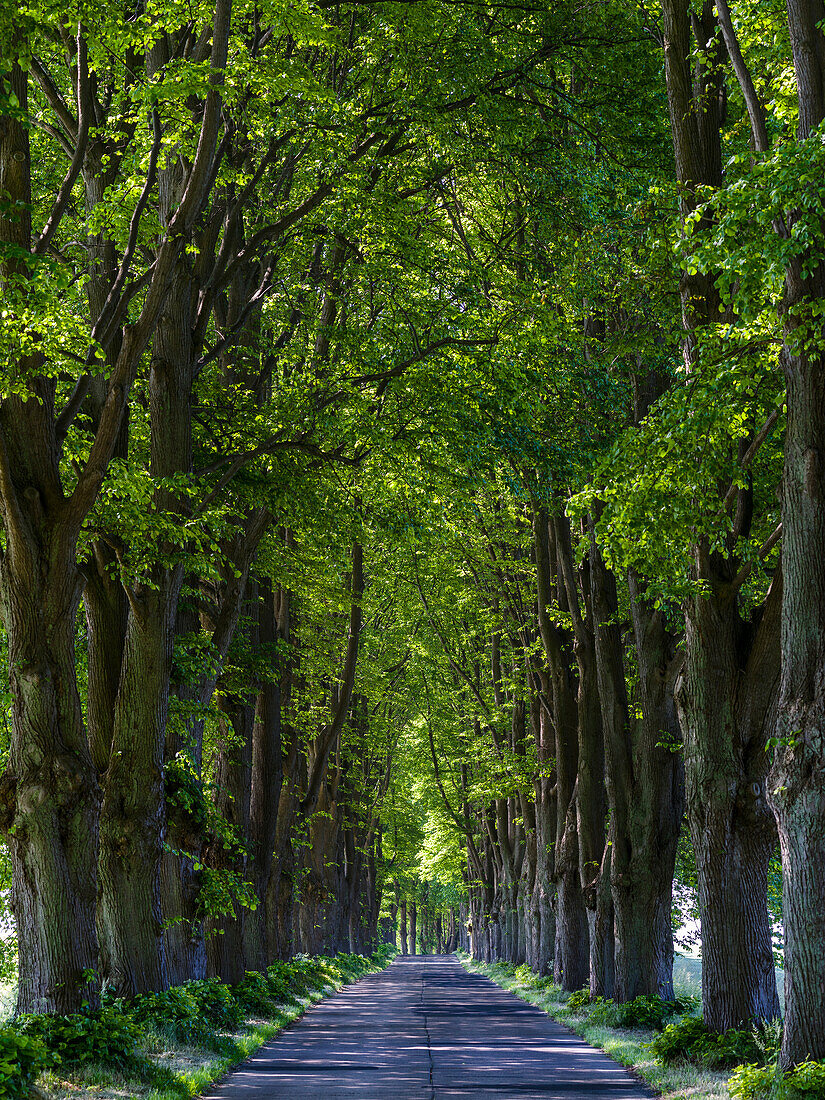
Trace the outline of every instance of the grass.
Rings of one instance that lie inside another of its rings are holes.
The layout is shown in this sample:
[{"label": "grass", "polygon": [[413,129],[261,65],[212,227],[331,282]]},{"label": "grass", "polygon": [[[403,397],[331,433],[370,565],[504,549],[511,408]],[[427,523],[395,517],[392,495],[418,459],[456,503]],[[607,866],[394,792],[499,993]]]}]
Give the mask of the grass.
[{"label": "grass", "polygon": [[[262,1045],[303,1014],[306,1009],[347,984],[346,979],[327,981],[289,1003],[277,1003],[264,1019],[258,1014],[249,1017],[233,1031],[214,1031],[201,1042],[189,1045],[171,1041],[160,1029],[150,1027],[145,1030],[141,1049],[128,1070],[116,1070],[110,1066],[87,1064],[70,1070],[62,1067],[42,1075],[38,1083],[38,1095],[44,1100],[184,1100],[201,1095],[205,1089],[252,1054]],[[376,963],[362,973],[376,972],[388,965],[388,961],[382,964]]]},{"label": "grass", "polygon": [[[567,1007],[565,994],[548,979],[540,978],[523,967],[517,968],[505,963],[485,964],[473,961],[461,952],[458,959],[468,970],[485,975],[501,987],[539,1008],[640,1077],[666,1100],[729,1100],[727,1084],[731,1071],[714,1071],[686,1063],[665,1066],[657,1063],[650,1052],[649,1045],[655,1033],[646,1029],[617,1029],[591,1022],[585,1012],[577,1013]],[[688,967],[686,982],[674,971],[677,996],[691,996],[697,993],[696,968]],[[681,960],[693,963],[699,960]]]}]

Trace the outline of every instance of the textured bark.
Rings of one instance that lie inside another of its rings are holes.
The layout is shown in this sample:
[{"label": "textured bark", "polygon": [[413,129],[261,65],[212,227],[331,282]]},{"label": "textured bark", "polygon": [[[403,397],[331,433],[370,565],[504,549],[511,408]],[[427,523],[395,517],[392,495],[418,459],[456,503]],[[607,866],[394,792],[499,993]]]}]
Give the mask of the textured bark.
[{"label": "textured bark", "polygon": [[[19,958],[18,1012],[78,1012],[84,1001],[96,1003],[97,985],[88,978],[98,970],[95,906],[100,791],[86,737],[74,673],[75,618],[80,598],[80,578],[74,563],[74,544],[47,515],[37,516],[40,496],[28,483],[34,515],[25,519],[31,571],[5,556],[0,563],[3,620],[8,636],[10,681],[12,697],[12,737],[8,770],[2,781],[3,828],[9,841],[13,872],[12,907],[17,925]],[[7,417],[14,407],[11,401],[0,412],[0,427],[6,452],[14,455]],[[37,403],[33,400],[15,411],[22,421]],[[18,477],[25,468],[17,461],[13,466]]]},{"label": "textured bark", "polygon": [[661,612],[645,600],[635,576],[629,575],[633,627],[639,682],[640,717],[632,726],[632,784],[627,801],[627,826],[624,843],[614,843],[611,872],[616,924],[616,999],[629,1000],[643,994],[657,994],[667,1000],[673,996],[672,885],[676,854],[684,807],[684,765],[674,695],[675,678],[678,667],[675,638],[668,632]]},{"label": "textured bark", "polygon": [[553,974],[555,943],[555,879],[554,854],[557,811],[555,777],[555,739],[551,713],[550,676],[543,668],[536,676],[538,682],[536,696],[539,711],[535,715],[534,727],[539,773],[535,781],[535,860],[534,901],[536,928],[535,956],[532,966],[536,973],[544,976]]},{"label": "textured bark", "polygon": [[[556,517],[554,522],[556,555],[560,577],[565,589],[573,625],[574,639],[573,648],[578,668],[577,715],[577,759],[575,807],[579,870],[583,900],[587,913],[589,950],[589,980],[591,996],[609,996],[612,988],[612,945],[597,942],[597,933],[612,938],[612,923],[604,911],[605,895],[600,893],[599,880],[605,845],[604,825],[606,812],[604,785],[605,761],[590,583],[590,554],[586,555],[578,579],[575,574],[569,525],[565,517]],[[581,590],[583,609],[578,605]]]},{"label": "textured bark", "polygon": [[308,954],[320,954],[331,944],[336,950],[341,939],[343,838],[342,829],[342,808],[338,800],[337,784],[339,778],[337,771],[323,785],[319,794],[316,811],[307,823],[307,843],[302,847],[303,855],[299,881],[299,933],[301,950]]},{"label": "textured bark", "polygon": [[405,956],[409,954],[408,945],[407,904],[406,898],[402,897],[399,908],[401,954]]},{"label": "textured bark", "polygon": [[[36,375],[44,363],[37,353],[19,364],[21,379],[31,375],[32,399],[24,402],[14,395],[0,403],[0,496],[5,542],[0,559],[0,604],[8,639],[9,678],[12,697],[12,732],[8,772],[3,776],[0,825],[8,838],[13,870],[12,905],[18,929],[19,963],[18,1012],[70,1012],[97,1001],[97,984],[88,980],[98,966],[94,915],[100,791],[84,727],[74,668],[75,623],[82,586],[75,559],[78,530],[87,509],[77,498],[65,499],[60,480],[60,453],[55,430],[55,382]],[[23,286],[29,270],[17,257],[31,250],[31,196],[29,130],[18,117],[0,116],[0,190],[10,217],[0,211],[0,243],[18,249],[0,256],[0,294],[11,280]],[[12,41],[7,79],[23,113],[27,110],[28,78],[15,60]]]},{"label": "textured bark", "polygon": [[[805,310],[825,297],[825,270],[820,266],[807,278],[802,274],[803,257],[787,270],[785,291],[787,408],[788,420],[785,447],[783,518],[783,559],[785,590],[782,613],[782,675],[777,733],[780,742],[770,780],[771,800],[778,819],[784,878],[783,909],[785,936],[785,1023],[781,1059],[786,1069],[806,1059],[825,1059],[825,629],[825,584],[821,565],[825,557],[825,508],[823,486],[825,466],[825,357],[814,350],[800,353],[797,341],[802,334],[793,310]],[[825,118],[825,39],[821,30],[825,9],[819,0],[788,0],[787,9],[799,98],[799,139],[806,139]],[[821,326],[815,336],[821,341]]]},{"label": "textured bark", "polygon": [[[278,816],[284,772],[282,746],[283,713],[290,696],[289,662],[280,657],[281,666],[272,681],[262,686],[257,699],[252,742],[250,809],[248,835],[250,844],[249,877],[258,900],[258,908],[246,913],[244,928],[244,952],[246,969],[263,971],[267,965],[266,892],[271,873],[278,826]],[[288,592],[280,590],[275,598],[268,583],[260,582],[259,637],[262,644],[272,644],[277,640],[286,645],[290,640],[290,613]]]},{"label": "textured bark", "polygon": [[[767,866],[775,847],[775,823],[766,801],[767,758],[764,745],[774,723],[779,682],[779,630],[782,572],[777,571],[763,612],[756,623],[743,623],[719,575],[709,595],[692,599],[686,618],[685,665],[677,692],[680,721],[684,737],[687,812],[697,863],[703,957],[702,980],[704,1017],[708,1026],[720,1031],[778,1017],[779,1013],[767,905]],[[716,570],[729,570],[729,564],[716,561]],[[712,563],[699,561],[706,574]]]},{"label": "textured bark", "polygon": [[282,788],[278,817],[278,827],[271,871],[267,885],[266,906],[267,938],[267,962],[291,957],[297,949],[294,924],[295,870],[295,854],[290,833],[295,797],[288,789]]},{"label": "textured bark", "polygon": [[782,1061],[787,1068],[808,1058],[825,1059],[825,781],[825,586],[821,569],[825,547],[825,512],[822,483],[825,460],[825,368],[799,357],[788,357],[786,372],[788,376],[788,426],[786,440],[783,511],[783,566],[787,577],[782,619],[782,647],[783,669],[776,733],[780,742],[769,782],[772,805],[777,815],[783,866],[783,912],[785,936],[786,1011]]},{"label": "textured bark", "polygon": [[[779,659],[777,632],[781,578],[776,576],[764,612],[746,625],[738,613],[737,563],[733,541],[727,558],[710,554],[704,542],[694,547],[694,577],[710,594],[692,597],[686,605],[685,665],[676,697],[684,739],[687,809],[697,861],[703,948],[703,1007],[706,1024],[719,1030],[778,1015],[766,899],[766,867],[774,845],[773,821],[765,799],[765,739],[773,718]],[[684,0],[662,0],[666,78],[677,175],[682,187],[681,209],[685,216],[695,208],[697,185],[722,186],[721,132],[725,111],[725,93],[713,5],[706,0],[698,13]],[[686,369],[696,369],[698,331],[701,327],[730,319],[721,305],[713,271],[697,275],[684,272],[681,286],[685,336],[683,347]],[[696,49],[702,62],[691,66],[692,50]]]},{"label": "textured bark", "polygon": [[[171,567],[154,565],[148,584],[135,584],[129,593],[130,609],[112,731],[112,758],[106,774],[101,823],[101,894],[99,910],[102,958],[107,976],[119,993],[126,996],[167,987],[168,977],[160,896],[160,878],[166,822],[163,770],[175,624],[185,572],[181,563]],[[177,261],[165,311],[156,330],[149,381],[151,440],[151,473],[158,478],[190,471],[192,458],[190,405],[193,380],[194,287],[186,257]],[[181,182],[179,168],[160,173],[161,222],[168,222],[173,201]],[[184,506],[168,489],[159,488],[154,495],[158,509],[169,514],[180,514]]]},{"label": "textured bark", "polygon": [[[181,564],[171,567],[155,566],[149,584],[137,585],[130,591],[130,609],[113,725],[112,758],[107,771],[101,821],[101,883],[100,916],[102,957],[107,975],[119,993],[126,996],[167,987],[168,980],[160,896],[160,876],[166,820],[163,769],[175,623],[185,573]],[[192,283],[181,260],[165,312],[157,330],[149,382],[151,433],[151,471],[160,478],[189,470],[191,466],[191,423],[190,402],[193,364],[192,331],[193,310]],[[157,507],[169,513],[179,512],[182,504],[166,489],[156,491]]]},{"label": "textured bark", "polygon": [[603,873],[609,868],[612,905],[611,924],[615,929],[615,999],[622,1004],[644,994],[673,995],[672,978],[673,943],[671,925],[672,880],[683,806],[682,771],[673,693],[673,640],[668,638],[660,615],[647,607],[631,579],[632,605],[643,717],[631,724],[626,688],[622,637],[617,621],[618,599],[614,575],[606,568],[596,544],[594,523],[591,519],[591,585],[599,691],[605,737],[606,776],[610,818],[610,847]]},{"label": "textured bark", "polygon": [[119,993],[127,996],[165,988],[168,983],[160,892],[160,872],[166,821],[163,763],[174,628],[173,618],[182,580],[182,569],[160,578],[158,588],[133,595],[124,650],[123,668],[115,711],[113,750],[106,776],[101,819],[99,926],[101,938],[101,961],[108,979]]},{"label": "textured bark", "polygon": [[410,900],[408,908],[409,922],[409,937],[410,955],[417,955],[417,905],[414,900]]},{"label": "textured bark", "polygon": [[[255,722],[255,707],[250,700],[223,696],[219,701],[222,738],[215,769],[216,809],[242,843],[246,842],[249,830],[253,726]],[[244,927],[247,911],[236,902],[232,915],[207,917],[205,927],[208,967],[208,976],[217,977],[229,984],[237,984],[246,972],[244,949]],[[227,871],[246,877],[246,854],[233,846],[228,847],[218,838],[212,838],[204,852],[204,862],[218,872]]]},{"label": "textured bark", "polygon": [[[555,833],[552,860],[554,919],[546,922],[542,936],[545,946],[542,952],[549,955],[549,930],[554,933],[553,960],[554,980],[569,992],[581,988],[589,981],[589,933],[580,876],[575,794],[575,786],[578,767],[578,718],[576,700],[578,685],[571,669],[571,638],[551,621],[548,610],[553,602],[563,611],[570,610],[566,587],[559,570],[554,525],[545,508],[536,508],[533,521],[537,584],[537,607],[540,632],[548,665],[547,684],[543,689],[553,724],[553,744],[555,764],[555,783],[544,787],[542,826],[550,826],[546,815],[550,807],[555,806]],[[551,860],[548,835],[544,844],[546,874]],[[550,891],[545,884],[543,891],[545,905],[549,904]]]}]

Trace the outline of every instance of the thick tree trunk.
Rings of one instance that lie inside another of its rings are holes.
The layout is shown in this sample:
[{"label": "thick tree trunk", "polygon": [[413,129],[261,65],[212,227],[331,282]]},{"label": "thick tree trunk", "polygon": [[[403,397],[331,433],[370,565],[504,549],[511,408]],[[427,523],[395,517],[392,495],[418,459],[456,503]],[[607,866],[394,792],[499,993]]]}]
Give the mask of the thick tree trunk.
[{"label": "thick tree trunk", "polygon": [[556,845],[555,869],[556,879],[556,937],[554,967],[554,981],[566,991],[571,992],[589,986],[590,967],[588,919],[581,885],[576,828],[575,794],[571,794],[564,825]]},{"label": "thick tree trunk", "polygon": [[781,1062],[788,1068],[808,1058],[825,1059],[825,587],[822,564],[825,559],[825,495],[822,490],[825,465],[825,363],[791,355],[785,356],[788,381],[788,424],[785,455],[783,518],[783,567],[786,579],[782,621],[782,679],[776,732],[779,744],[769,782],[772,805],[777,817],[783,865],[783,910],[785,941],[785,1026]]},{"label": "thick tree trunk", "polygon": [[[267,886],[272,870],[274,848],[278,829],[278,812],[283,781],[282,729],[283,711],[289,699],[289,661],[275,657],[276,667],[271,671],[272,680],[262,686],[257,699],[252,740],[250,808],[248,833],[250,849],[248,873],[258,901],[257,909],[246,912],[244,927],[244,945],[245,967],[250,970],[265,970],[267,963],[266,901]],[[259,640],[262,645],[289,644],[290,637],[288,593],[281,591],[274,598],[270,585],[262,580],[258,586],[258,602]]]},{"label": "thick tree trunk", "polygon": [[[255,707],[247,700],[222,697],[219,702],[223,732],[215,773],[216,809],[242,844],[248,839],[253,728],[255,723]],[[246,970],[244,952],[244,925],[247,911],[236,903],[232,914],[208,917],[205,922],[208,975],[234,985],[243,979]],[[234,844],[226,845],[217,837],[211,839],[204,853],[204,863],[216,871],[234,873],[245,878],[246,864],[245,852],[239,851]]]},{"label": "thick tree trunk", "polygon": [[630,721],[621,633],[616,620],[619,606],[614,576],[606,569],[595,540],[595,524],[591,522],[591,580],[599,693],[602,705],[611,839],[608,860],[612,903],[611,928],[615,928],[615,999],[621,1004],[643,994],[673,995],[672,976],[671,886],[683,806],[683,785],[678,730],[673,699],[672,651],[660,616],[645,605],[632,578],[631,593],[643,715],[635,724]]},{"label": "thick tree trunk", "polygon": [[578,721],[576,701],[577,683],[571,671],[570,637],[553,624],[547,611],[554,599],[561,612],[570,611],[565,583],[559,573],[553,522],[545,508],[536,508],[533,521],[537,582],[537,610],[541,635],[548,664],[550,708],[554,727],[555,773],[555,845],[552,859],[555,890],[555,920],[547,923],[547,932],[552,924],[555,937],[553,956],[554,980],[569,992],[589,984],[589,936],[579,868],[579,856],[576,820],[575,784],[578,767]]},{"label": "thick tree trunk", "polygon": [[[35,353],[18,363],[17,378],[28,381],[29,400],[10,395],[0,403],[0,499],[4,537],[0,560],[0,605],[8,639],[9,680],[12,696],[12,732],[8,770],[0,786],[0,826],[7,835],[12,861],[12,906],[17,924],[19,956],[18,1010],[24,1012],[70,1012],[97,1001],[97,943],[94,916],[100,792],[84,725],[75,672],[75,630],[81,587],[76,561],[77,533],[100,483],[81,502],[65,497],[60,477],[60,452],[55,431],[55,382],[42,373],[43,357]],[[18,109],[0,119],[0,297],[12,308],[34,270],[24,261],[32,246],[31,191],[27,74],[17,62],[17,52],[27,53],[20,22],[11,21],[4,30],[2,43],[9,65],[4,78],[13,99],[4,94],[4,105],[16,100]],[[78,87],[84,77],[77,59]]]},{"label": "thick tree trunk", "polygon": [[557,816],[555,774],[555,736],[551,713],[552,699],[550,691],[550,676],[544,669],[537,673],[536,698],[538,705],[534,710],[534,735],[540,772],[535,782],[535,819],[536,823],[534,904],[536,915],[536,951],[533,969],[542,976],[553,975],[556,931],[555,922],[556,915],[555,902],[556,897],[554,856]]},{"label": "thick tree trunk", "polygon": [[[114,719],[111,761],[107,772],[101,821],[101,884],[100,917],[102,957],[109,977],[118,993],[126,996],[167,987],[169,978],[166,960],[160,894],[160,877],[166,814],[163,769],[175,625],[185,567],[156,565],[150,584],[138,584],[129,595],[131,605]],[[151,473],[158,478],[188,472],[191,467],[191,395],[193,360],[193,282],[186,258],[179,260],[167,303],[155,336],[149,383],[151,434]],[[169,489],[159,488],[154,495],[157,507],[172,517],[186,508]],[[162,221],[176,184],[176,168],[162,174],[160,190]]]},{"label": "thick tree trunk", "polygon": [[[18,1012],[77,1012],[84,1002],[96,1003],[98,954],[95,919],[100,791],[86,737],[75,679],[75,620],[80,598],[80,579],[73,560],[73,543],[62,538],[61,531],[42,523],[30,533],[30,572],[8,554],[0,562],[0,587],[3,619],[8,638],[9,672],[12,701],[12,734],[9,769],[2,781],[2,827],[8,838],[13,870],[12,906],[17,926],[19,958]],[[6,421],[11,401],[0,413],[5,447],[9,449]]]},{"label": "thick tree trunk", "polygon": [[[684,738],[687,809],[697,860],[703,951],[703,1004],[706,1023],[718,1031],[778,1015],[766,900],[766,867],[773,848],[773,822],[765,801],[765,739],[774,704],[778,664],[776,579],[760,622],[744,624],[739,617],[735,556],[711,555],[704,540],[695,547],[694,579],[708,587],[708,597],[692,596],[686,608],[686,661],[677,698]],[[666,76],[677,176],[682,185],[681,206],[684,217],[695,209],[698,185],[723,185],[721,133],[725,107],[720,38],[711,0],[704,0],[699,11],[684,0],[662,0]],[[721,303],[714,273],[684,273],[680,287],[686,337],[682,347],[687,370],[697,369],[698,330],[729,319]],[[710,215],[704,211],[699,226],[705,226]]]},{"label": "thick tree trunk", "polygon": [[[565,517],[555,517],[555,548],[559,575],[565,589],[574,629],[574,651],[579,673],[577,699],[577,766],[575,786],[576,831],[579,869],[583,901],[587,912],[589,955],[589,983],[592,997],[609,995],[612,988],[612,923],[605,912],[606,897],[602,892],[600,905],[599,877],[605,848],[605,819],[606,813],[604,779],[605,767],[604,746],[592,610],[589,554],[585,558],[576,584],[569,524]],[[609,935],[610,944],[597,942],[600,935]],[[582,591],[584,610],[579,608],[579,587]],[[572,835],[566,831],[566,844],[572,844]]]},{"label": "thick tree trunk", "polygon": [[766,736],[774,721],[779,670],[779,622],[782,574],[777,572],[758,627],[747,631],[726,591],[693,598],[686,617],[686,661],[677,697],[684,739],[687,811],[697,863],[703,959],[702,980],[704,1018],[708,1026],[720,1031],[776,1018],[779,1013],[767,903],[767,868],[776,843],[774,819],[766,803]]},{"label": "thick tree trunk", "polygon": [[[821,265],[809,276],[802,275],[806,262],[802,256],[788,268],[785,291],[786,347],[784,356],[787,390],[788,422],[785,443],[784,494],[782,507],[785,590],[782,614],[782,677],[777,732],[779,743],[770,780],[771,799],[778,821],[783,867],[783,910],[785,937],[785,1023],[781,1059],[786,1069],[808,1058],[825,1059],[825,584],[822,566],[825,556],[825,356],[804,348],[804,341],[822,346],[821,304],[825,294],[825,270]],[[822,32],[823,6],[820,1],[788,0],[787,9],[799,100],[798,138],[803,141],[816,131],[825,116],[825,37]],[[813,317],[814,332],[807,331],[805,317]]]},{"label": "thick tree trunk", "polygon": [[409,927],[410,933],[409,937],[410,953],[413,956],[417,954],[417,905],[415,901],[411,900],[408,907],[409,917]]},{"label": "thick tree trunk", "polygon": [[168,706],[175,610],[183,577],[182,568],[160,576],[157,587],[133,596],[124,651],[123,668],[115,713],[112,757],[106,776],[101,822],[99,921],[103,970],[120,996],[165,989],[168,983],[160,892],[160,872],[166,823],[163,753]]},{"label": "thick tree trunk", "polygon": [[667,1000],[673,997],[672,970],[674,952],[671,921],[673,872],[684,807],[684,772],[681,739],[673,692],[676,667],[675,639],[668,634],[661,612],[645,601],[634,575],[629,580],[642,717],[632,726],[632,785],[626,800],[626,831],[613,845],[611,874],[616,934],[616,999],[622,1003],[643,994],[658,995]]},{"label": "thick tree trunk", "polygon": [[267,886],[266,903],[267,943],[267,961],[290,958],[298,948],[295,936],[294,911],[295,857],[291,834],[294,807],[296,799],[290,787],[285,784],[282,789],[278,815],[278,826],[271,870]]},{"label": "thick tree trunk", "polygon": [[406,898],[402,897],[399,908],[401,954],[405,956],[409,954],[408,945],[407,904]]}]

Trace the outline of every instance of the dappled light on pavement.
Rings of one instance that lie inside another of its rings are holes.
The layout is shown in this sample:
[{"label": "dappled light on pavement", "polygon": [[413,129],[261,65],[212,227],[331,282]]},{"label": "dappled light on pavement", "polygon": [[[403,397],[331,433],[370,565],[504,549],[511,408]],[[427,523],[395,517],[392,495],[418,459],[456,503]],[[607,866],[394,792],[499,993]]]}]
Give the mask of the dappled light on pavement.
[{"label": "dappled light on pavement", "polygon": [[545,1013],[518,1000],[480,975],[467,973],[453,957],[400,957],[386,971],[363,980],[312,1008],[302,1019],[264,1047],[206,1096],[206,1100],[264,1100],[268,1098],[328,1098],[454,1100],[491,1100],[495,1097],[544,1100],[640,1100],[651,1095],[617,1064],[550,1019]]}]

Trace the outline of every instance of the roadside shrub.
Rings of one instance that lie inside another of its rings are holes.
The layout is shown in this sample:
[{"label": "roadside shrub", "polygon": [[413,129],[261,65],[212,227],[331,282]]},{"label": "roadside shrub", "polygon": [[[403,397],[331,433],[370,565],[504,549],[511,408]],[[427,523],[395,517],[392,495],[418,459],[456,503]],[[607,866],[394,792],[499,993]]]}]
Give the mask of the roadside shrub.
[{"label": "roadside shrub", "polygon": [[249,971],[241,981],[234,988],[234,994],[240,1004],[249,1011],[264,1013],[271,1010],[281,988],[281,983],[270,980],[269,975],[255,971]]},{"label": "roadside shrub", "polygon": [[347,980],[351,980],[357,978],[373,969],[373,965],[369,959],[362,955],[358,954],[341,953],[331,960],[342,977]]},{"label": "roadside shrub", "polygon": [[788,1095],[793,1096],[798,1095],[806,1098],[825,1097],[825,1062],[807,1061],[800,1064],[790,1073],[784,1076],[783,1084],[788,1090]]},{"label": "roadside shrub", "polygon": [[731,1096],[739,1100],[760,1100],[769,1096],[777,1082],[777,1076],[776,1067],[748,1064],[737,1067],[728,1083],[728,1090]]},{"label": "roadside shrub", "polygon": [[64,1015],[23,1015],[15,1021],[14,1029],[22,1037],[29,1037],[42,1042],[52,1063],[69,1063],[75,1065],[92,1062],[123,1068],[133,1060],[141,1035],[136,1022],[117,1005],[110,1005],[93,1012]]},{"label": "roadside shrub", "polygon": [[617,1026],[623,1028],[634,1028],[639,1027],[662,1031],[666,1021],[689,1010],[692,1006],[692,1000],[679,1000],[667,1001],[656,995],[642,995],[629,1002],[616,1006]]},{"label": "roadside shrub", "polygon": [[554,984],[551,976],[540,976],[530,969],[526,964],[521,964],[514,972],[514,977],[518,980],[520,984],[528,988],[539,990],[543,990],[552,987]]},{"label": "roadside shrub", "polygon": [[758,1061],[760,1052],[754,1035],[751,1031],[732,1029],[722,1034],[710,1031],[700,1017],[688,1017],[678,1022],[667,1025],[651,1044],[651,1050],[660,1061],[666,1064],[683,1059],[712,1068],[731,1068],[742,1063]]},{"label": "roadside shrub", "polygon": [[759,1066],[750,1064],[737,1067],[728,1083],[729,1094],[737,1100],[802,1100],[819,1100],[825,1096],[825,1062],[806,1061],[785,1075],[778,1070],[777,1065]]},{"label": "roadside shrub", "polygon": [[32,1035],[20,1034],[12,1028],[2,1028],[0,1032],[0,1098],[12,1100],[23,1100],[30,1095],[31,1087],[40,1071],[55,1063],[55,1059],[49,1057],[44,1042]]},{"label": "roadside shrub", "polygon": [[565,1005],[573,1012],[581,1012],[587,1009],[591,1003],[590,991],[589,988],[584,988],[570,994]]},{"label": "roadside shrub", "polygon": [[230,987],[218,979],[212,979],[192,980],[184,984],[186,989],[196,1001],[204,1018],[216,1029],[230,1029],[237,1026],[244,1018],[243,1007]]},{"label": "roadside shrub", "polygon": [[290,1003],[295,1000],[297,994],[302,994],[306,992],[306,982],[300,973],[292,971],[289,964],[279,961],[270,965],[267,969],[267,979],[272,996],[278,1001]]},{"label": "roadside shrub", "polygon": [[135,997],[129,1006],[129,1013],[136,1022],[161,1032],[171,1040],[184,1043],[197,1042],[210,1037],[213,1031],[208,1021],[201,1013],[199,1000],[187,987],[192,983],[185,983],[158,993],[142,994]]}]

